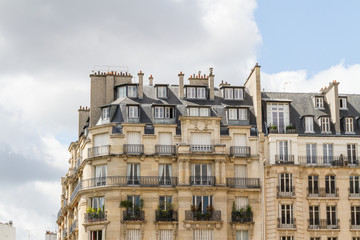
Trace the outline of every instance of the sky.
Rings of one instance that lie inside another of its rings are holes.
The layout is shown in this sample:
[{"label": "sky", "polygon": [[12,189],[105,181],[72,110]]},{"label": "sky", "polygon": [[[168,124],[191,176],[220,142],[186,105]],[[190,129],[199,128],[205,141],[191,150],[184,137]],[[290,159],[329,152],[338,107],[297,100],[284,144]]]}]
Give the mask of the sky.
[{"label": "sky", "polygon": [[199,72],[208,73],[210,66],[214,68],[216,86],[223,80],[235,85],[243,85],[252,67],[258,62],[261,67],[262,88],[267,91],[317,92],[333,80],[338,80],[340,93],[360,93],[360,68],[359,51],[360,34],[357,25],[360,21],[360,1],[354,0],[335,1],[237,0],[136,0],[132,1],[118,0],[95,1],[91,0],[63,1],[33,0],[0,0],[0,7],[0,216],[0,222],[14,221],[18,240],[35,239],[44,239],[45,230],[56,230],[56,216],[60,206],[60,177],[66,174],[70,156],[67,150],[70,143],[77,140],[77,111],[80,106],[89,106],[90,73],[95,69],[108,69],[103,66],[114,66],[118,69],[127,70],[135,76],[141,69],[145,74],[145,80],[152,74],[156,83],[178,83],[178,74],[181,70],[187,76]]}]

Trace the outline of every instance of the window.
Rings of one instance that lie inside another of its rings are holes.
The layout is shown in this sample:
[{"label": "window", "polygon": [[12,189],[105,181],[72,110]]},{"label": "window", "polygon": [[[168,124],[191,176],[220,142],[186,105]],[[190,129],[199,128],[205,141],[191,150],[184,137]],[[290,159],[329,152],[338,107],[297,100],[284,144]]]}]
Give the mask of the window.
[{"label": "window", "polygon": [[280,205],[280,227],[285,227],[285,228],[289,227],[293,227],[294,222],[293,215],[293,206],[291,205]]},{"label": "window", "polygon": [[346,118],[345,119],[345,133],[354,133],[354,131],[353,118],[348,117]]},{"label": "window", "polygon": [[129,118],[137,118],[139,117],[139,113],[138,106],[129,106],[128,108],[129,114]]},{"label": "window", "polygon": [[99,231],[90,231],[90,240],[100,240],[104,239],[102,237],[102,230],[97,230]]},{"label": "window", "polygon": [[324,108],[324,101],[323,97],[315,97],[315,107],[318,108]]},{"label": "window", "polygon": [[141,240],[142,238],[141,234],[141,230],[139,229],[127,229],[126,232],[126,240]]},{"label": "window", "polygon": [[172,133],[163,132],[159,132],[159,143],[158,141],[159,145],[172,145]]},{"label": "window", "polygon": [[193,200],[192,204],[197,208],[201,208],[199,209],[203,212],[206,212],[207,207],[209,206],[213,206],[213,197],[211,196],[193,196]]},{"label": "window", "polygon": [[333,160],[333,144],[323,144],[323,160],[324,164],[331,164]]},{"label": "window", "polygon": [[319,213],[319,206],[309,206],[309,222],[310,228],[315,229],[313,228],[318,228],[320,224]]},{"label": "window", "polygon": [[211,133],[191,133],[191,145],[211,145],[212,140],[211,137]]},{"label": "window", "polygon": [[330,228],[337,228],[337,224],[336,211],[336,206],[327,206],[326,209],[327,223],[327,227]]},{"label": "window", "polygon": [[234,108],[230,108],[228,111],[228,116],[229,120],[237,120],[238,118],[237,113],[238,115],[238,109]]},{"label": "window", "polygon": [[336,193],[335,176],[333,175],[326,175],[325,178],[325,191],[326,195],[330,196],[334,196]]},{"label": "window", "polygon": [[360,240],[360,237],[353,237],[352,240]]},{"label": "window", "polygon": [[133,98],[137,97],[137,87],[135,86],[128,86],[128,96],[129,98]]},{"label": "window", "polygon": [[223,97],[228,100],[232,100],[233,99],[238,100],[242,100],[243,98],[243,89],[241,88],[224,88],[223,91],[224,94]]},{"label": "window", "polygon": [[172,165],[170,164],[159,164],[159,184],[162,185],[171,185],[172,181],[171,177],[172,175]]},{"label": "window", "polygon": [[97,165],[99,166],[95,166],[95,182],[96,186],[104,186],[106,185],[107,169],[107,165]]},{"label": "window", "polygon": [[[133,216],[133,214],[134,216],[136,209],[137,211],[140,206],[140,196],[136,195],[131,195],[127,196],[127,201],[128,201],[132,203],[132,207],[127,209],[127,213]],[[138,214],[140,213],[135,213]]]},{"label": "window", "polygon": [[141,144],[141,134],[140,132],[136,132],[130,131],[128,132],[127,133],[127,142],[128,144],[137,145]]},{"label": "window", "polygon": [[104,108],[102,110],[102,119],[105,120],[109,120],[110,118],[110,108],[108,107]]},{"label": "window", "polygon": [[292,191],[292,174],[286,173],[283,173],[279,174],[279,192],[284,193],[291,193]]},{"label": "window", "polygon": [[247,165],[235,165],[234,168],[234,177],[240,179],[248,178],[247,177]]},{"label": "window", "polygon": [[289,104],[281,103],[268,103],[267,108],[267,121],[270,127],[271,126],[276,126],[279,133],[284,133],[285,131],[285,127],[290,125],[289,124]]},{"label": "window", "polygon": [[350,194],[351,194],[359,196],[360,192],[359,176],[351,176],[349,177],[350,185],[350,190],[349,188]]},{"label": "window", "polygon": [[206,99],[206,88],[204,87],[186,87],[186,97],[192,99]]},{"label": "window", "polygon": [[204,99],[206,98],[206,88],[202,87],[198,87],[197,90],[197,98]]},{"label": "window", "polygon": [[247,230],[243,230],[239,231],[236,231],[236,240],[249,240],[249,234]]},{"label": "window", "polygon": [[127,183],[130,184],[134,185],[138,185],[140,181],[140,164],[136,164],[132,163],[131,164],[127,164]]},{"label": "window", "polygon": [[124,86],[123,87],[119,87],[117,88],[117,92],[118,98],[125,98],[127,96],[126,92],[126,88],[128,87]]},{"label": "window", "polygon": [[104,211],[104,197],[94,197],[92,198],[91,199],[91,206],[92,208],[97,210],[100,209],[102,211]]},{"label": "window", "polygon": [[188,110],[188,115],[191,116],[210,116],[210,113],[209,108],[203,108],[193,107],[189,107]]},{"label": "window", "polygon": [[347,109],[347,99],[343,97],[341,97],[340,99],[339,97],[339,102],[340,104],[339,105],[340,109]]},{"label": "window", "polygon": [[157,118],[163,118],[167,119],[174,118],[174,107],[166,107],[162,106],[158,106],[154,108],[154,117]]},{"label": "window", "polygon": [[160,196],[159,199],[159,206],[161,210],[170,210],[171,208],[172,201],[172,197],[170,196]]},{"label": "window", "polygon": [[159,240],[172,240],[173,238],[173,230],[167,229],[159,229]]},{"label": "window", "polygon": [[241,100],[239,99],[243,99],[243,89],[241,88],[234,88],[234,99]]},{"label": "window", "polygon": [[312,133],[314,132],[313,117],[305,117],[305,133]]},{"label": "window", "polygon": [[157,97],[160,98],[167,98],[167,87],[165,86],[158,86],[157,89]]},{"label": "window", "polygon": [[354,144],[347,144],[347,151],[348,163],[351,164],[355,164],[357,163],[356,154],[356,145]]},{"label": "window", "polygon": [[213,185],[214,183],[213,177],[212,174],[212,165],[210,164],[192,164],[191,167],[191,184],[194,185]]},{"label": "window", "polygon": [[278,160],[285,162],[288,162],[289,161],[288,150],[288,141],[278,141]]},{"label": "window", "polygon": [[225,99],[233,99],[233,94],[234,92],[232,88],[226,88],[224,89],[225,93],[225,97],[224,95]]},{"label": "window", "polygon": [[248,120],[247,111],[247,109],[241,108],[229,108],[228,111],[228,119],[231,120]]},{"label": "window", "polygon": [[315,164],[317,163],[316,148],[316,144],[306,144],[306,154],[307,164]]},{"label": "window", "polygon": [[324,133],[330,133],[330,122],[329,117],[321,117],[320,120],[321,132]]},{"label": "window", "polygon": [[351,225],[356,226],[360,226],[360,206],[352,206],[351,209]]},{"label": "window", "polygon": [[280,240],[294,240],[294,236],[282,236],[281,235]]},{"label": "window", "polygon": [[241,209],[246,209],[246,208],[248,204],[248,198],[246,197],[235,197],[235,206],[237,211],[239,211]]},{"label": "window", "polygon": [[309,196],[315,195],[316,197],[319,193],[319,191],[318,176],[316,175],[309,175],[308,178],[308,188]]},{"label": "window", "polygon": [[328,237],[327,240],[338,240],[338,238],[336,237]]},{"label": "window", "polygon": [[319,237],[310,237],[310,240],[321,240],[321,238]]},{"label": "window", "polygon": [[194,229],[193,232],[193,239],[196,240],[214,240],[214,230],[208,229]]}]

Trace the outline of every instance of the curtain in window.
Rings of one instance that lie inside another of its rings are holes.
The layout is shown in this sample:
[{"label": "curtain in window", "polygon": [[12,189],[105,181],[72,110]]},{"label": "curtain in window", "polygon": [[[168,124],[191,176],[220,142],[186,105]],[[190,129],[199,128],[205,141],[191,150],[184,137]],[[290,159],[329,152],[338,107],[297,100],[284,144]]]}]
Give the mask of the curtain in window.
[{"label": "curtain in window", "polygon": [[196,145],[211,145],[211,133],[191,133],[191,144]]},{"label": "curtain in window", "polygon": [[235,197],[235,202],[236,210],[240,210],[242,208],[246,208],[246,207],[248,204],[248,198],[246,197]]},{"label": "curtain in window", "polygon": [[246,134],[234,134],[234,146],[247,146],[247,141]]},{"label": "curtain in window", "polygon": [[141,240],[141,230],[139,229],[127,229],[126,231],[127,239],[125,240]]},{"label": "curtain in window", "polygon": [[94,138],[94,147],[99,146],[108,145],[108,134],[97,134],[99,135],[95,135]]},{"label": "curtain in window", "polygon": [[127,143],[130,144],[141,144],[141,136],[140,132],[127,132]]},{"label": "curtain in window", "polygon": [[159,133],[159,145],[172,145],[172,134],[170,133]]},{"label": "curtain in window", "polygon": [[193,239],[196,240],[214,240],[214,230],[204,229],[196,229],[194,230],[193,231]]},{"label": "curtain in window", "polygon": [[171,240],[173,239],[172,234],[173,236],[173,230],[172,230],[163,229],[159,230],[159,240]]},{"label": "curtain in window", "polygon": [[107,170],[107,166],[105,165],[98,165],[100,166],[95,166],[95,176],[96,186],[99,186],[106,185]]},{"label": "curtain in window", "polygon": [[248,231],[243,230],[241,231],[236,231],[236,240],[246,240],[250,239],[248,237]]}]

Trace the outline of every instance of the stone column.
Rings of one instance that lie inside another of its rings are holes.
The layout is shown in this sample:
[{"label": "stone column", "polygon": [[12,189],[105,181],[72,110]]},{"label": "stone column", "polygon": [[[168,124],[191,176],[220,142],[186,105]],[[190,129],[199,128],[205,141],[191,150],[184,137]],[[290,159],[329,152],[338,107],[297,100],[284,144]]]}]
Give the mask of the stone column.
[{"label": "stone column", "polygon": [[220,175],[219,160],[217,159],[215,159],[215,179],[216,185],[220,185],[221,181]]},{"label": "stone column", "polygon": [[184,180],[183,178],[184,174],[183,161],[184,160],[180,159],[178,161],[178,183],[179,185],[183,185],[184,184]]},{"label": "stone column", "polygon": [[225,163],[225,159],[223,160],[221,160],[221,183],[224,185],[226,185],[226,174]]},{"label": "stone column", "polygon": [[190,160],[188,159],[186,159],[185,162],[185,185],[189,185],[190,184],[189,179],[190,181],[190,169],[189,164]]}]

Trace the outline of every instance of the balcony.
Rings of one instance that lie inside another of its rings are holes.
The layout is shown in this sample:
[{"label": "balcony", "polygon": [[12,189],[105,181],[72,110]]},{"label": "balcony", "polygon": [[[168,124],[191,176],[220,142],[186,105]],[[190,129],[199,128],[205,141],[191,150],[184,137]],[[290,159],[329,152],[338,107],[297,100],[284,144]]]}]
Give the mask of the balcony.
[{"label": "balcony", "polygon": [[88,149],[88,156],[89,158],[94,157],[108,155],[110,154],[110,145],[105,145],[101,146],[98,146],[92,147]]},{"label": "balcony", "polygon": [[326,188],[315,188],[311,189],[307,188],[308,193],[307,197],[310,198],[335,198],[339,197],[339,192],[338,188],[334,189]]},{"label": "balcony", "polygon": [[244,146],[231,146],[230,149],[230,154],[231,156],[240,157],[249,157],[250,155],[250,147]]},{"label": "balcony", "polygon": [[275,163],[279,165],[294,165],[294,155],[288,155],[284,154],[286,155],[275,155]]},{"label": "balcony", "polygon": [[283,187],[277,186],[277,197],[288,198],[296,197],[295,196],[295,187],[289,187],[281,186]]},{"label": "balcony", "polygon": [[75,219],[70,227],[69,235],[70,234],[72,234],[77,228],[78,230],[78,221],[76,218],[76,221]]},{"label": "balcony", "polygon": [[226,181],[228,187],[233,188],[260,188],[260,179],[258,178],[227,178]]},{"label": "balcony", "polygon": [[74,172],[76,173],[80,166],[82,162],[82,158],[80,157],[79,157],[76,162],[74,168]]},{"label": "balcony", "polygon": [[268,132],[271,134],[296,134],[297,132],[295,127],[290,124],[291,125],[284,127],[286,126],[279,127],[275,124],[270,123],[268,127]]},{"label": "balcony", "polygon": [[88,223],[100,222],[107,221],[107,216],[106,212],[102,211],[98,211],[93,212],[85,213],[85,221],[83,222]]},{"label": "balcony", "polygon": [[231,217],[231,221],[233,222],[240,223],[249,223],[253,222],[253,214],[252,212],[248,212],[232,211]]},{"label": "balcony", "polygon": [[221,221],[221,211],[219,210],[207,211],[203,212],[199,211],[185,210],[185,220],[190,221]]},{"label": "balcony", "polygon": [[296,220],[295,218],[283,219],[279,218],[277,219],[278,225],[277,227],[283,229],[295,229],[296,227]]},{"label": "balcony", "polygon": [[73,200],[76,196],[78,192],[78,191],[82,189],[82,181],[79,181],[74,190],[72,194],[71,193],[70,202],[74,201]]},{"label": "balcony", "polygon": [[204,144],[192,144],[194,145],[190,145],[190,151],[193,152],[213,152],[214,150],[214,145]]},{"label": "balcony", "polygon": [[175,155],[176,153],[176,146],[174,145],[155,145],[155,154],[158,155]]},{"label": "balcony", "polygon": [[323,219],[310,219],[312,220],[308,220],[308,229],[311,230],[323,229],[324,230],[329,229],[327,230],[335,229],[339,229],[339,224],[340,220],[338,219],[331,220]]},{"label": "balcony", "polygon": [[341,154],[338,156],[298,156],[298,160],[299,164],[306,166],[323,166],[327,167],[332,166],[359,166],[359,162],[358,157],[356,159],[352,157],[349,158],[344,156]]},{"label": "balcony", "polygon": [[123,213],[123,220],[126,221],[145,221],[145,212],[141,210],[134,210],[128,209],[130,210],[124,210]]},{"label": "balcony", "polygon": [[133,155],[143,155],[144,153],[144,145],[142,144],[124,144],[123,146],[123,150],[124,154]]},{"label": "balcony", "polygon": [[178,216],[177,211],[169,210],[156,210],[155,213],[155,219],[157,222],[162,221],[169,222],[173,221],[177,221],[178,220]]},{"label": "balcony", "polygon": [[190,185],[197,186],[215,186],[215,177],[213,176],[191,176],[190,179]]}]

